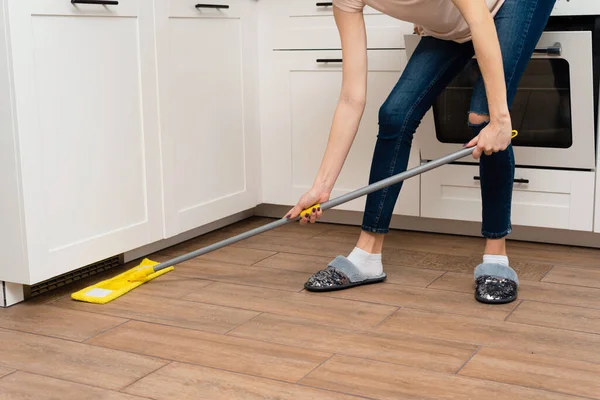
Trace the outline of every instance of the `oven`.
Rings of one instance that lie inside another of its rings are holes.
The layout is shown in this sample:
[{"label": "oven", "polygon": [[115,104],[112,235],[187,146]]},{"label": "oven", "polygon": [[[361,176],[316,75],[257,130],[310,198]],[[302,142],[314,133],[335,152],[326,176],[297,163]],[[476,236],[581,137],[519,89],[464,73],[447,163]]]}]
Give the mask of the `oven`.
[{"label": "oven", "polygon": [[[513,126],[519,133],[513,141],[516,163],[518,167],[544,168],[593,171],[596,167],[596,150],[598,114],[598,99],[600,64],[600,1],[580,0],[558,0],[549,22],[523,75],[510,111]],[[467,123],[472,88],[480,72],[474,57],[460,74],[454,79],[436,100],[418,128],[415,139],[419,146],[423,162],[444,156],[459,149],[472,138],[472,132]],[[416,35],[406,35],[407,57],[411,56],[420,38]],[[472,164],[479,162],[469,157],[459,161]]]}]

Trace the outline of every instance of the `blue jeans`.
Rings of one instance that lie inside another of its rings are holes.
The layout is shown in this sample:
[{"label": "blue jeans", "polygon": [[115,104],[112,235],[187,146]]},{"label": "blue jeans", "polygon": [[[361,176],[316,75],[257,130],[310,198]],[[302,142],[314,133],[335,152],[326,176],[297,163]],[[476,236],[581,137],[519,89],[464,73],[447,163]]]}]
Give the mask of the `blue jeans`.
[{"label": "blue jeans", "polygon": [[[474,48],[472,42],[460,44],[431,37],[422,37],[399,80],[379,111],[379,130],[371,167],[369,182],[373,183],[405,171],[407,167],[413,136],[423,117],[443,90],[474,56]],[[512,104],[519,82],[546,25],[556,0],[507,0],[494,18],[502,54],[509,110]],[[515,165],[513,149],[510,145],[506,150],[487,156],[483,154],[479,161],[480,168],[482,207],[482,235],[487,238],[503,238],[511,232],[511,207]],[[401,190],[402,182],[367,195],[362,230],[375,233],[387,233],[395,204]],[[481,115],[489,115],[488,104],[483,80],[481,75],[474,87],[469,111]],[[475,136],[486,126],[487,122],[477,125],[470,124]],[[469,123],[465,114],[465,123]]]}]

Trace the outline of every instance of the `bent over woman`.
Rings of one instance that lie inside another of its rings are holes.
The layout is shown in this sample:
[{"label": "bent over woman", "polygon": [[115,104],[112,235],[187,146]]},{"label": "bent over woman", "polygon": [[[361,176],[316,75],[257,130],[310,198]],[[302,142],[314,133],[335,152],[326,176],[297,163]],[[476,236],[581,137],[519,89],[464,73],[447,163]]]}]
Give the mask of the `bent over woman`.
[{"label": "bent over woman", "polygon": [[[475,296],[478,301],[489,303],[506,303],[516,300],[519,283],[517,273],[510,267],[504,238],[511,232],[511,205],[515,164],[511,142],[512,126],[509,112],[518,84],[549,18],[556,0],[333,0],[334,16],[341,40],[343,61],[341,94],[336,108],[325,154],[311,189],[301,197],[287,217],[296,218],[302,210],[328,200],[355,137],[365,107],[367,74],[367,55],[366,34],[362,11],[366,5],[394,18],[415,24],[415,29],[422,37],[407,66],[379,111],[378,134],[371,165],[369,184],[406,171],[414,132],[435,100],[472,57],[476,57],[481,74],[472,94],[469,113],[464,122],[472,128],[473,138],[466,146],[474,146],[473,157],[479,160],[481,182],[482,216],[481,235],[487,239],[480,264],[474,266]],[[305,289],[313,291],[336,290],[386,280],[381,257],[385,236],[388,232],[394,207],[402,187],[400,183],[367,195],[360,236],[353,251],[347,257],[339,256],[305,282]],[[322,216],[322,210],[315,208],[300,224],[313,223]]]}]

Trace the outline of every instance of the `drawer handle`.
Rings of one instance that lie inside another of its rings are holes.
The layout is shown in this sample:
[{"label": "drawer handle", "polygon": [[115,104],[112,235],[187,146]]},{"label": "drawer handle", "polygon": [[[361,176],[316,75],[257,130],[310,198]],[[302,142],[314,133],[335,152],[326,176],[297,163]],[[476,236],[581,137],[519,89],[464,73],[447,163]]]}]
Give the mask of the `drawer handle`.
[{"label": "drawer handle", "polygon": [[203,8],[218,9],[229,9],[229,5],[210,4],[196,4],[195,7],[197,9]]},{"label": "drawer handle", "polygon": [[[514,181],[515,183],[519,183],[528,184],[529,182],[529,180],[528,179],[520,178],[515,178]],[[481,178],[478,176],[474,176],[473,179],[479,181],[480,181]]]},{"label": "drawer handle", "polygon": [[318,7],[329,7],[333,6],[333,3],[331,2],[317,2],[316,5]]},{"label": "drawer handle", "polygon": [[317,59],[316,62],[319,63],[340,63],[344,61],[341,59],[335,59],[331,58],[333,59]]},{"label": "drawer handle", "polygon": [[73,4],[84,4],[105,5],[118,5],[119,3],[118,1],[114,0],[71,0],[72,5]]}]

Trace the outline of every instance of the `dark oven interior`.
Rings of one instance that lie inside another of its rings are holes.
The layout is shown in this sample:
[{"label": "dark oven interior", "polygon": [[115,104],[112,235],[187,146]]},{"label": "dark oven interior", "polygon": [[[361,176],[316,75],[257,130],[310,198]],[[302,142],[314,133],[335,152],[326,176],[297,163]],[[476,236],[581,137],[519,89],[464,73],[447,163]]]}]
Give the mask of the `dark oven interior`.
[{"label": "dark oven interior", "polygon": [[[521,133],[512,141],[515,146],[535,147],[568,148],[573,144],[573,134],[571,128],[569,63],[565,59],[548,57],[550,58],[535,58],[531,60],[521,80],[511,108],[512,127]],[[435,101],[433,107],[437,140],[443,143],[464,144],[472,138],[472,130],[465,124],[469,108],[472,89],[480,74],[476,60],[471,60],[462,72],[455,78]],[[587,31],[592,32],[593,49],[594,101],[596,132],[598,131],[598,104],[600,80],[600,16],[587,16],[565,17],[551,17],[545,31]]]}]

